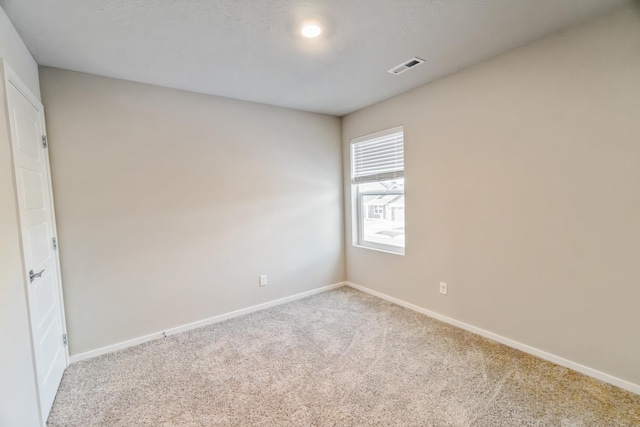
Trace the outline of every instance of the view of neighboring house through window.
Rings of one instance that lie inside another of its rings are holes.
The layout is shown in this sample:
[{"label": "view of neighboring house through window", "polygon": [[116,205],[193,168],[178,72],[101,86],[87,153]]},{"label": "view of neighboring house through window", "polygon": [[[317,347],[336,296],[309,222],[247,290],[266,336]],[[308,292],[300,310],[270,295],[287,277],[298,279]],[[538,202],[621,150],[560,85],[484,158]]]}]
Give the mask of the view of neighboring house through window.
[{"label": "view of neighboring house through window", "polygon": [[352,185],[355,196],[354,217],[354,244],[360,246],[403,254],[405,245],[404,170],[404,137],[402,126],[351,140],[351,161]]}]

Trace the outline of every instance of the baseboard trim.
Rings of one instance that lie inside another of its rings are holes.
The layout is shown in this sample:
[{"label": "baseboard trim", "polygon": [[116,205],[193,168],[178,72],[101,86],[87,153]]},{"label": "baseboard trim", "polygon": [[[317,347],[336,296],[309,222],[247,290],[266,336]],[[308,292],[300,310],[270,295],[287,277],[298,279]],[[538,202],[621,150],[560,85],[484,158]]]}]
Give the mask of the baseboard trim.
[{"label": "baseboard trim", "polygon": [[202,320],[150,334],[97,349],[71,356],[69,361],[72,363],[88,359],[127,348],[175,334],[209,325],[244,315],[303,298],[338,288],[347,285],[347,282],[340,282],[331,285],[315,289],[275,300],[241,309]]},{"label": "baseboard trim", "polygon": [[351,282],[345,282],[345,285],[404,307],[484,337],[535,356],[594,378],[640,395],[640,385],[624,380],[589,367],[566,359],[536,348],[502,336],[429,310],[388,295]]}]

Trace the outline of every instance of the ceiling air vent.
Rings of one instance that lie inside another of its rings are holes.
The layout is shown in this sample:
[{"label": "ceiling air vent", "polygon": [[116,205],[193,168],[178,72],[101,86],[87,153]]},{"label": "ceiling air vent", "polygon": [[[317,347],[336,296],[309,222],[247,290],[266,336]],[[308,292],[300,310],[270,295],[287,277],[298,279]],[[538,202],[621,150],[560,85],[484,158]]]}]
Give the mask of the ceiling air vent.
[{"label": "ceiling air vent", "polygon": [[407,61],[387,71],[391,74],[398,75],[424,62],[426,62],[422,59],[417,57],[413,57]]}]

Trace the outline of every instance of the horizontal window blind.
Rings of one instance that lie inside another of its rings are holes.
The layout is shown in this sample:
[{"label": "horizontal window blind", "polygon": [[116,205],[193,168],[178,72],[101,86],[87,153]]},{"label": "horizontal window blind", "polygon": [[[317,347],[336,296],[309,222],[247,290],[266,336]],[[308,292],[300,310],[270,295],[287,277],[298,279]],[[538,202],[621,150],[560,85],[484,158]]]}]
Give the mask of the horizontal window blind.
[{"label": "horizontal window blind", "polygon": [[390,130],[352,140],[351,150],[352,166],[352,183],[362,183],[395,179],[404,177],[404,149],[403,130],[401,126]]}]

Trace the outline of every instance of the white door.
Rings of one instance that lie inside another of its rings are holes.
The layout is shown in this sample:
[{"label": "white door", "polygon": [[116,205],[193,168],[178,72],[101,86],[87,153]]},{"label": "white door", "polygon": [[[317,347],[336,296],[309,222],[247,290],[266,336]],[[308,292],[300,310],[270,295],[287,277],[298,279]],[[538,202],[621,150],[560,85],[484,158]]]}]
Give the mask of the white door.
[{"label": "white door", "polygon": [[41,414],[43,421],[47,419],[64,371],[68,364],[62,297],[58,267],[57,245],[55,241],[55,230],[47,148],[44,143],[44,117],[42,105],[31,97],[25,89],[18,89],[22,84],[18,81],[13,81],[9,78],[6,85],[10,120],[12,146],[21,231],[23,255],[26,278],[33,346],[37,377]]}]

